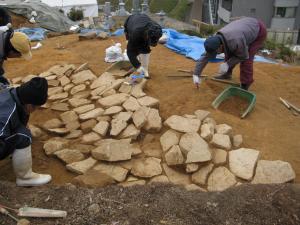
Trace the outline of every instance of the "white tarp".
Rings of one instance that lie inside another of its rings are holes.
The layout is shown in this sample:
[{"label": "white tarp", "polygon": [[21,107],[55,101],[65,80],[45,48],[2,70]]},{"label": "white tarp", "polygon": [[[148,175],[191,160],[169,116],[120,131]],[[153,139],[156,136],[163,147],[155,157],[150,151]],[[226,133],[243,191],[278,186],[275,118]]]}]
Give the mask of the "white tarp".
[{"label": "white tarp", "polygon": [[63,9],[66,15],[67,15],[72,7],[74,7],[77,9],[81,8],[82,10],[83,8],[84,17],[98,17],[98,7],[97,0],[40,0],[44,3],[52,7],[56,7],[60,9]]}]

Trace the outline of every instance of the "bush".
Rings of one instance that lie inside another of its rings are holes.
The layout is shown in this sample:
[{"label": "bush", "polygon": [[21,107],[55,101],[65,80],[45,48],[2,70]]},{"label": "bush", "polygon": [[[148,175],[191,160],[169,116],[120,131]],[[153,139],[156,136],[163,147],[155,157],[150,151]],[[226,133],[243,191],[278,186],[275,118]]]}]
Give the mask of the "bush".
[{"label": "bush", "polygon": [[68,17],[73,21],[78,21],[83,19],[84,17],[83,13],[83,9],[79,8],[72,7],[70,10],[69,14],[68,12]]},{"label": "bush", "polygon": [[221,27],[219,26],[207,24],[208,25],[204,24],[201,24],[200,31],[201,38],[202,37],[206,37],[214,35]]},{"label": "bush", "polygon": [[288,47],[287,47],[283,44],[276,43],[274,40],[267,39],[264,44],[264,49],[266,49],[272,51],[273,54],[272,54],[274,58],[279,59],[281,59],[287,62],[293,63],[296,61],[297,55],[297,54]]}]

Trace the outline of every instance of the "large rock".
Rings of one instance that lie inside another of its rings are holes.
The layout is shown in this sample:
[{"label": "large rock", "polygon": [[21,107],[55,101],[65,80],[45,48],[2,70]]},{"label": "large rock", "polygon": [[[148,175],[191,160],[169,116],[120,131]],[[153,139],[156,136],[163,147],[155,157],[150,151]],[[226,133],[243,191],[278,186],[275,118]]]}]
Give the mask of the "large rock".
[{"label": "large rock", "polygon": [[211,191],[223,191],[235,185],[237,182],[234,175],[226,168],[224,167],[219,167],[215,169],[214,170],[210,175],[208,179],[208,190]]},{"label": "large rock", "polygon": [[66,124],[66,129],[71,132],[71,131],[76,130],[79,128],[80,128],[80,123],[77,121],[73,121]]},{"label": "large rock", "polygon": [[47,129],[52,129],[62,127],[63,125],[62,121],[56,118],[46,121],[43,125],[43,128],[49,130]]},{"label": "large rock", "polygon": [[93,104],[88,104],[90,105],[85,105],[72,109],[78,114],[82,114],[90,111],[94,109],[95,109],[95,105]]},{"label": "large rock", "polygon": [[99,103],[105,108],[108,108],[114,106],[119,106],[123,104],[129,97],[129,95],[128,94],[120,93],[118,94],[113,95],[103,98],[99,99]]},{"label": "large rock", "polygon": [[70,171],[79,174],[84,174],[90,169],[97,163],[97,160],[96,160],[91,157],[85,160],[69,164],[65,167]]},{"label": "large rock", "polygon": [[149,183],[147,184],[162,183],[170,183],[170,182],[167,176],[163,175],[160,175],[156,176],[150,179]]},{"label": "large rock", "polygon": [[81,84],[86,82],[87,81],[92,81],[96,79],[97,77],[89,70],[86,70],[82,71],[76,74],[72,75],[72,77],[71,78],[73,83],[77,85],[77,84]]},{"label": "large rock", "polygon": [[131,172],[134,175],[138,177],[142,177],[147,178],[153,177],[161,174],[162,173],[162,169],[160,164],[161,160],[153,157],[151,157],[147,158],[134,160],[133,165]]},{"label": "large rock", "polygon": [[233,138],[233,145],[235,148],[239,148],[242,144],[243,143],[243,139],[242,135],[235,135]]},{"label": "large rock", "polygon": [[215,147],[223,149],[230,150],[232,146],[231,143],[230,137],[227,135],[219,134],[215,134],[213,137],[212,142],[211,142]]},{"label": "large rock", "polygon": [[69,104],[67,103],[55,103],[53,104],[52,104],[51,108],[52,110],[59,111],[63,112],[71,110],[69,108]]},{"label": "large rock", "polygon": [[166,126],[169,127],[174,130],[185,133],[194,132],[198,132],[198,131],[200,127],[200,123],[201,123],[199,119],[191,119],[180,116],[174,115],[170,117],[164,122],[165,127]]},{"label": "large rock", "polygon": [[180,134],[179,133],[171,129],[166,132],[160,137],[160,141],[162,148],[164,152],[170,149],[172,146],[180,144],[179,143]]},{"label": "large rock", "polygon": [[119,106],[113,106],[109,108],[104,111],[103,115],[112,115],[120,113],[123,109],[123,107]]},{"label": "large rock", "polygon": [[258,160],[259,156],[259,151],[251,149],[242,148],[237,150],[231,151],[229,153],[229,165],[231,172],[233,172],[236,176],[246,180],[251,180],[253,176],[256,164]]},{"label": "large rock", "polygon": [[91,95],[94,97],[99,97],[100,98],[102,93],[106,90],[107,87],[105,86],[101,86],[97,88],[92,91],[91,90]]},{"label": "large rock", "polygon": [[67,140],[59,138],[54,138],[49,140],[44,144],[44,146],[43,147],[45,151],[46,155],[51,155],[67,146],[68,142]]},{"label": "large rock", "polygon": [[61,86],[64,86],[70,83],[71,82],[69,78],[66,76],[61,76],[63,77],[59,78],[59,83],[60,81]]},{"label": "large rock", "polygon": [[227,151],[220,149],[214,149],[213,152],[213,163],[216,165],[221,165],[226,164],[227,160]]},{"label": "large rock", "polygon": [[80,130],[73,130],[75,131],[71,131],[67,136],[64,137],[67,139],[76,139],[82,136],[83,134],[84,133]]},{"label": "large rock", "polygon": [[166,164],[164,162],[163,167],[163,169],[164,171],[171,183],[178,185],[186,185],[191,184],[190,178],[187,174],[176,171],[178,170],[173,169]]},{"label": "large rock", "polygon": [[78,119],[78,115],[73,111],[70,111],[60,114],[60,117],[64,124],[65,124],[69,123],[73,121],[77,121]]},{"label": "large rock", "polygon": [[162,150],[159,142],[157,142],[153,141],[153,142],[145,144],[142,145],[142,150],[145,155],[149,157],[162,158]]},{"label": "large rock", "polygon": [[42,136],[43,135],[43,131],[39,128],[31,124],[29,124],[28,127],[29,128],[31,133],[34,138],[38,138]]},{"label": "large rock", "polygon": [[127,126],[127,122],[122,120],[114,119],[111,122],[111,128],[110,135],[114,136],[118,136]]},{"label": "large rock", "polygon": [[132,97],[130,97],[123,103],[123,107],[128,111],[133,111],[133,112],[138,110],[141,106],[138,102],[137,99],[131,96]]},{"label": "large rock", "polygon": [[118,120],[122,120],[126,122],[130,120],[132,118],[132,114],[134,113],[131,112],[121,112],[115,116],[114,119]]},{"label": "large rock", "polygon": [[128,171],[120,166],[105,164],[106,163],[101,163],[97,165],[93,168],[93,169],[107,175],[111,177],[118,182],[122,182],[125,181]]},{"label": "large rock", "polygon": [[146,107],[140,107],[138,110],[133,113],[132,118],[134,123],[138,130],[139,129],[140,129],[146,124],[148,115],[150,111],[150,108]]},{"label": "large rock", "polygon": [[86,85],[85,84],[81,84],[79,85],[78,85],[74,87],[70,90],[70,94],[73,95],[77,93],[85,90],[86,89]]},{"label": "large rock", "polygon": [[257,166],[255,175],[253,180],[252,183],[257,184],[273,184],[284,183],[289,182],[294,180],[296,176],[294,171],[290,164],[287,162],[279,161],[273,161],[259,160]]},{"label": "large rock", "polygon": [[109,175],[105,174],[100,171],[95,170],[93,169],[89,169],[84,175],[80,175],[74,178],[72,182],[75,185],[87,188],[96,188],[105,187],[107,186],[115,183],[115,180],[111,177]]},{"label": "large rock", "polygon": [[61,87],[52,87],[54,88],[49,88],[48,91],[48,96],[50,96],[61,93],[63,92],[63,88]]},{"label": "large rock", "polygon": [[149,96],[146,96],[138,99],[138,103],[142,106],[154,108],[158,108],[159,106],[159,100]]},{"label": "large rock", "polygon": [[49,96],[48,100],[59,100],[67,98],[69,94],[67,92],[63,92],[63,93],[56,94],[51,96]]},{"label": "large rock", "polygon": [[216,133],[221,134],[223,134],[231,136],[232,134],[232,127],[226,124],[218,124],[220,125],[216,125]]},{"label": "large rock", "polygon": [[78,150],[72,149],[62,149],[64,150],[57,151],[53,154],[55,155],[60,159],[67,164],[68,164],[84,160],[85,158],[83,154]]},{"label": "large rock", "polygon": [[208,117],[210,113],[210,112],[203,110],[198,110],[194,112],[194,113],[199,120],[202,121]]},{"label": "large rock", "polygon": [[184,158],[181,151],[179,146],[178,145],[174,145],[165,155],[165,157],[167,165],[171,166],[174,165],[180,165],[184,163]]},{"label": "large rock", "polygon": [[150,108],[150,110],[147,116],[147,120],[146,123],[143,128],[147,131],[150,132],[159,132],[161,130],[162,126],[162,120],[157,109]]},{"label": "large rock", "polygon": [[96,149],[92,150],[92,155],[95,159],[112,162],[127,160],[131,159],[132,153],[132,148],[130,147],[130,143],[126,140],[121,140],[105,139],[100,142],[98,147]]},{"label": "large rock", "polygon": [[143,91],[144,88],[147,82],[146,78],[145,80],[144,78],[139,84],[134,85],[131,91],[131,95],[135,97],[136,98],[140,98],[145,96],[146,95]]},{"label": "large rock", "polygon": [[199,169],[199,165],[195,163],[189,163],[191,164],[186,164],[186,171],[187,173],[191,173],[195,172]]},{"label": "large rock", "polygon": [[179,145],[180,146],[182,151],[187,157],[186,163],[204,162],[209,161],[210,161],[212,157],[211,154],[208,144],[200,137],[198,133],[187,133],[182,136],[180,140]]},{"label": "large rock", "polygon": [[131,124],[120,134],[120,138],[124,139],[129,138],[135,140],[136,140],[140,133],[140,129],[139,131],[133,124]]},{"label": "large rock", "polygon": [[79,116],[80,119],[83,120],[95,119],[103,114],[104,110],[101,108],[98,108],[94,109],[85,113],[84,113],[80,115]]},{"label": "large rock", "polygon": [[197,184],[200,185],[206,185],[206,182],[209,175],[213,169],[214,165],[211,163],[201,168],[196,172],[192,174],[192,182]]},{"label": "large rock", "polygon": [[207,141],[210,141],[212,138],[214,134],[214,126],[212,124],[208,123],[209,124],[203,124],[201,127],[201,137]]},{"label": "large rock", "polygon": [[76,108],[77,107],[78,107],[92,103],[91,102],[91,101],[87,99],[81,98],[73,98],[68,100],[71,106]]},{"label": "large rock", "polygon": [[105,121],[100,121],[93,129],[93,131],[99,134],[103,137],[106,136],[109,126],[109,122]]},{"label": "large rock", "polygon": [[94,132],[90,132],[90,133],[83,135],[82,139],[81,140],[82,143],[84,144],[88,144],[96,142],[100,140],[101,138],[98,134]]},{"label": "large rock", "polygon": [[80,124],[82,125],[81,126],[80,125],[82,132],[86,133],[91,132],[96,125],[97,124],[97,120],[93,119],[91,119],[86,121]]},{"label": "large rock", "polygon": [[102,87],[104,86],[105,88],[111,86],[112,84],[115,80],[114,76],[110,73],[108,72],[103,73],[100,77],[99,77],[95,80],[93,82],[90,87],[91,89],[95,89],[102,86]]}]

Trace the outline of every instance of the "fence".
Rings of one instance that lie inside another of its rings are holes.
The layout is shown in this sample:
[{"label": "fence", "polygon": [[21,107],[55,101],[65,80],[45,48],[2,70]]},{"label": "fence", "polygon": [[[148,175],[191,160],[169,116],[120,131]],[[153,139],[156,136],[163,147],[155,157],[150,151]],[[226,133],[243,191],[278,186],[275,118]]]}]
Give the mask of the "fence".
[{"label": "fence", "polygon": [[299,31],[293,30],[295,31],[284,31],[272,30],[268,30],[268,39],[275,41],[276,43],[283,44],[294,45],[299,44]]}]

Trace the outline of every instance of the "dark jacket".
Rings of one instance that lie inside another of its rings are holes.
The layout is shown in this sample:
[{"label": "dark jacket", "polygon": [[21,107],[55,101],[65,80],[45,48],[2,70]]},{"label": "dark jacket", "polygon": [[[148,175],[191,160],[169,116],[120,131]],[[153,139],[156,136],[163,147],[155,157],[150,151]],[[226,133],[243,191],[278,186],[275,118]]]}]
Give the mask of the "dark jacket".
[{"label": "dark jacket", "polygon": [[151,52],[149,41],[148,39],[147,41],[147,28],[152,24],[157,24],[157,23],[151,20],[147,15],[143,14],[136,14],[138,15],[133,15],[129,16],[125,22],[124,27],[125,34],[128,41],[127,50],[127,54],[131,63],[135,68],[139,68],[141,64],[140,63],[136,57],[140,54],[147,54]]},{"label": "dark jacket", "polygon": [[[230,68],[232,68],[237,64],[249,58],[249,46],[255,41],[258,36],[260,28],[258,19],[247,17],[232,22],[227,25],[218,31],[216,35],[220,35],[224,49],[226,57],[228,60],[227,62]],[[206,54],[203,54],[197,64],[195,69],[194,74],[198,75],[201,74],[204,68],[208,62],[209,58]]]},{"label": "dark jacket", "polygon": [[9,89],[8,88],[0,91],[0,159],[3,159],[13,152],[17,148],[22,148],[26,147],[31,144],[31,134],[30,130],[26,127],[30,116],[26,112],[24,106],[20,102],[15,88]]},{"label": "dark jacket", "polygon": [[[0,83],[5,83],[5,81],[8,82],[3,76],[4,76],[5,72],[3,68],[3,65],[5,59],[6,61],[9,51],[14,50],[14,49],[10,42],[10,38],[13,33],[13,31],[11,30],[9,30],[5,32],[0,31]],[[3,80],[4,82],[1,81]]]},{"label": "dark jacket", "polygon": [[1,7],[0,8],[0,26],[5,26],[9,23],[12,23],[11,18],[11,17],[6,9],[5,9]]}]

